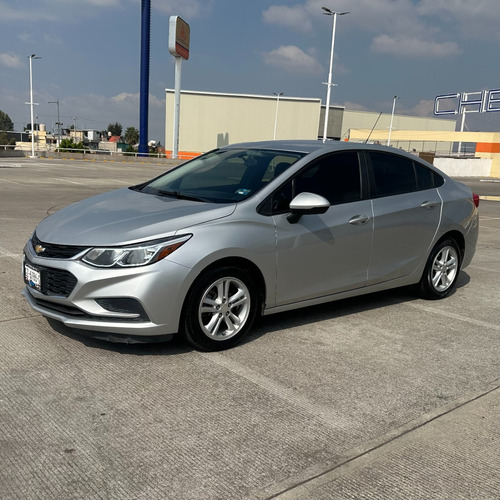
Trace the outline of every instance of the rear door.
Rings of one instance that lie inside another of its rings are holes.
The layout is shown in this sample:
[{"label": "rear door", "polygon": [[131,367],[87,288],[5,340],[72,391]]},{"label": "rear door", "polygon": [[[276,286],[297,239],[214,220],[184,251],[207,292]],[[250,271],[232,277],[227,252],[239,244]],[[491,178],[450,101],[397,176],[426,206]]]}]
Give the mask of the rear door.
[{"label": "rear door", "polygon": [[394,279],[410,274],[427,255],[440,223],[442,206],[442,202],[437,189],[440,177],[431,170],[410,158],[385,152],[373,151],[367,153],[367,157],[370,175],[370,187],[373,205],[374,225],[372,251],[369,264],[367,285]]}]

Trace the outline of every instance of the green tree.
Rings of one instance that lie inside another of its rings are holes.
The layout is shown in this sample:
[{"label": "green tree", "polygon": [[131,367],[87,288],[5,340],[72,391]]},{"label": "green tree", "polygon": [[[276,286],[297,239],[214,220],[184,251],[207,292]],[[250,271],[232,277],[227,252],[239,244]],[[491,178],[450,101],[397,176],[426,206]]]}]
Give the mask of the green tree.
[{"label": "green tree", "polygon": [[71,139],[67,139],[67,138],[62,140],[56,152],[66,152],[69,150],[74,150],[68,152],[82,152],[83,154],[83,146],[82,142],[76,143]]},{"label": "green tree", "polygon": [[128,127],[125,132],[125,142],[130,145],[134,145],[138,143],[139,141],[139,131],[134,127]]},{"label": "green tree", "polygon": [[8,114],[0,110],[0,130],[7,131],[12,131],[13,129],[13,123]]},{"label": "green tree", "polygon": [[8,137],[6,132],[5,131],[1,131],[3,132],[0,132],[0,145],[7,145],[8,143]]},{"label": "green tree", "polygon": [[117,122],[113,124],[111,122],[108,126],[108,131],[114,136],[121,136],[123,128],[121,124]]}]

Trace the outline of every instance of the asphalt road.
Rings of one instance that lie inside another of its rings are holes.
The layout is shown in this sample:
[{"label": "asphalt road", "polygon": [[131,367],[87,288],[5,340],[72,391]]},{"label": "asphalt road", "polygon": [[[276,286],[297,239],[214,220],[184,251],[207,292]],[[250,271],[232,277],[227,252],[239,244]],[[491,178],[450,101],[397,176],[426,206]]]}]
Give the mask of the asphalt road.
[{"label": "asphalt road", "polygon": [[[500,479],[499,384],[500,202],[480,201],[480,238],[473,264],[461,273],[457,291],[446,300],[429,302],[417,298],[406,288],[263,318],[245,343],[222,353],[199,353],[178,342],[129,346],[88,339],[31,311],[20,294],[22,248],[40,219],[70,203],[99,192],[134,184],[157,175],[168,166],[159,164],[13,159],[3,158],[0,163],[0,500],[138,499],[157,500],[330,499],[498,499]],[[500,184],[467,179],[480,195],[499,196]]]}]

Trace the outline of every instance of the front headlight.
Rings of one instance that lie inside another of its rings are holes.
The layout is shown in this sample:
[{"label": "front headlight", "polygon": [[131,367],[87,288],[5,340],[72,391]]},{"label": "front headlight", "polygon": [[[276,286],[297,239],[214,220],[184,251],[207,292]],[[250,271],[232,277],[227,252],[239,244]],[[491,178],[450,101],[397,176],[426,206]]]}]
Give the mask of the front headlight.
[{"label": "front headlight", "polygon": [[190,234],[173,237],[161,240],[156,240],[135,245],[121,247],[93,248],[82,257],[82,261],[93,266],[106,268],[115,267],[136,267],[151,264],[164,258],[176,250],[192,237]]}]

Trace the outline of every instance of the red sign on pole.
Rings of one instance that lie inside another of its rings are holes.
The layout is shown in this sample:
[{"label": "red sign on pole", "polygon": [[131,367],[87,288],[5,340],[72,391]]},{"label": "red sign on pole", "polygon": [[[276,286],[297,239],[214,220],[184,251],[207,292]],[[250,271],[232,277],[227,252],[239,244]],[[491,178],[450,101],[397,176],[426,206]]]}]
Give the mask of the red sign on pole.
[{"label": "red sign on pole", "polygon": [[182,58],[186,60],[189,58],[190,28],[188,23],[178,16],[171,16],[169,22],[169,51],[173,56]]}]

